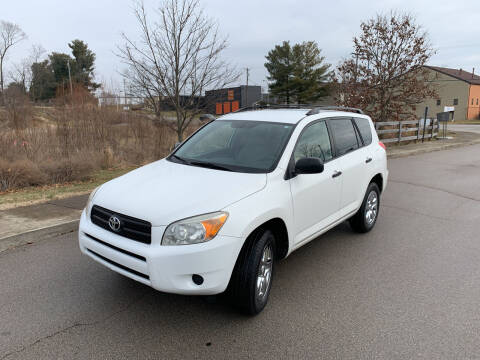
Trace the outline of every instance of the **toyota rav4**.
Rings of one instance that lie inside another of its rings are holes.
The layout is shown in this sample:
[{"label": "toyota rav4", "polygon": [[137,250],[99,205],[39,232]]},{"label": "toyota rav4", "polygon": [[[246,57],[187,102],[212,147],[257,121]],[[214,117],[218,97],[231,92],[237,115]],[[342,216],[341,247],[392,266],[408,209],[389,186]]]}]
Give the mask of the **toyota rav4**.
[{"label": "toyota rav4", "polygon": [[380,197],[386,186],[388,175],[385,146],[379,141],[372,120],[357,109],[329,107],[305,108],[273,108],[238,111],[210,121],[177,147],[168,157],[139,168],[104,184],[93,191],[82,214],[79,229],[79,244],[82,252],[112,270],[161,291],[182,294],[212,295],[225,292],[237,305],[249,314],[257,314],[266,306],[272,284],[276,262],[343,221],[348,220],[353,230],[364,234],[374,227],[379,213]]}]

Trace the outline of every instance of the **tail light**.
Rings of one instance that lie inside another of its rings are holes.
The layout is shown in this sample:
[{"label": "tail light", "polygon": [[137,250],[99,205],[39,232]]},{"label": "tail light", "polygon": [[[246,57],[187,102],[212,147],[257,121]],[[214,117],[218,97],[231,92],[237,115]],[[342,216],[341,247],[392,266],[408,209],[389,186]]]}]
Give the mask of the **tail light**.
[{"label": "tail light", "polygon": [[379,140],[379,144],[385,151],[386,149],[386,147],[384,143],[380,141]]}]

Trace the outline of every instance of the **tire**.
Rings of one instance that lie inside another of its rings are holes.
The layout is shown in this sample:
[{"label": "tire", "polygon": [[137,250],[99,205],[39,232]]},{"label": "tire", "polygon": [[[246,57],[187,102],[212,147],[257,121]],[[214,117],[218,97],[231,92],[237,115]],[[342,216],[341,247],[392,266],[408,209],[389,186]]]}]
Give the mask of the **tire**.
[{"label": "tire", "polygon": [[228,291],[228,295],[235,306],[239,307],[242,312],[249,315],[255,315],[261,312],[267,304],[273,278],[275,259],[275,238],[273,234],[270,230],[259,229],[250,235],[238,258],[233,272]]},{"label": "tire", "polygon": [[370,231],[375,225],[376,221],[378,217],[380,205],[380,191],[377,184],[372,182],[369,185],[362,203],[361,206],[357,212],[349,221],[351,227],[355,232],[362,233],[366,233]]}]

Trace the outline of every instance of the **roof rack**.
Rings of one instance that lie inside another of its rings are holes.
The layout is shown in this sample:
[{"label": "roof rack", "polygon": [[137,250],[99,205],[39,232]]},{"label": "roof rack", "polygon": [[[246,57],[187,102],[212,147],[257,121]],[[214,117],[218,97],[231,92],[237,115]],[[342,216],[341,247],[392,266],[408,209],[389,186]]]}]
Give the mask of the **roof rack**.
[{"label": "roof rack", "polygon": [[331,106],[315,104],[274,104],[257,102],[249,106],[241,108],[234,112],[239,112],[252,110],[273,109],[311,109],[306,115],[308,116],[317,114],[321,111],[334,110],[342,111],[353,112],[360,114],[365,114],[361,109],[350,107],[335,106]]},{"label": "roof rack", "polygon": [[318,114],[320,111],[325,110],[336,110],[341,111],[352,112],[360,114],[364,114],[364,112],[360,109],[351,107],[335,106],[318,106],[313,108],[305,115],[311,115]]}]

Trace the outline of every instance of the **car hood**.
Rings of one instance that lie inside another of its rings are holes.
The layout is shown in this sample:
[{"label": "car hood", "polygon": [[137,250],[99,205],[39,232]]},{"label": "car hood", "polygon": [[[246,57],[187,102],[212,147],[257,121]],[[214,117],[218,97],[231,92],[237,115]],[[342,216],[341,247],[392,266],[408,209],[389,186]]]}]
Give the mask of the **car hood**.
[{"label": "car hood", "polygon": [[232,172],[179,164],[163,159],[137,169],[102,185],[93,198],[93,203],[118,213],[130,216],[151,222],[152,226],[166,225],[181,219],[220,210],[233,203],[262,189],[266,184],[266,174],[255,174]]}]

